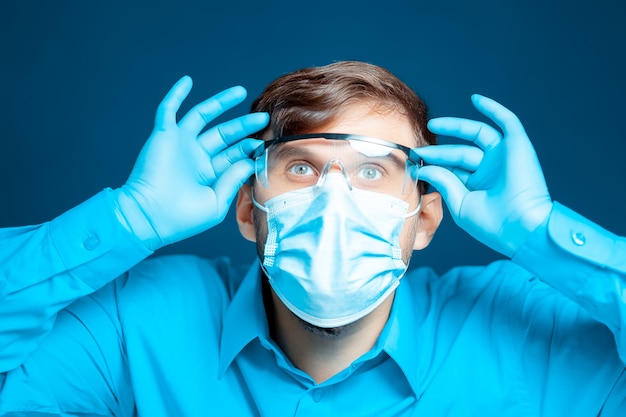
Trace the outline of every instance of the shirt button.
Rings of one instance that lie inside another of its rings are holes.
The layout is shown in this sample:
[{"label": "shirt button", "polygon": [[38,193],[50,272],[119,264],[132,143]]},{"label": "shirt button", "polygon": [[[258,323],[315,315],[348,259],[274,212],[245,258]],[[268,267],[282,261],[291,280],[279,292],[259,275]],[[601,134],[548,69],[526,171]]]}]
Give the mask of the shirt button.
[{"label": "shirt button", "polygon": [[323,392],[321,389],[317,389],[312,391],[312,398],[315,403],[316,401],[316,403],[321,401],[323,397]]},{"label": "shirt button", "polygon": [[573,243],[577,246],[581,246],[585,245],[586,241],[586,239],[585,235],[581,232],[572,232],[571,236],[572,240]]},{"label": "shirt button", "polygon": [[98,236],[94,234],[90,234],[87,238],[83,243],[83,245],[87,250],[91,251],[95,249],[99,244],[100,242]]}]

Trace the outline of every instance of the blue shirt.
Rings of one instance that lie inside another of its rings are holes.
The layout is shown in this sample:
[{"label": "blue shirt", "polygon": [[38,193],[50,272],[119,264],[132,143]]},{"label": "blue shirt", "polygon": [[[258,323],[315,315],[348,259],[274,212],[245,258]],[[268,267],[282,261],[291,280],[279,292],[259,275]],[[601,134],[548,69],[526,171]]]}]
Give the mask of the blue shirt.
[{"label": "blue shirt", "polygon": [[570,416],[623,415],[626,411],[625,335],[626,311],[626,242],[558,204],[549,218],[511,261],[500,261],[484,267],[458,267],[440,277],[428,268],[415,269],[402,278],[388,322],[373,349],[343,371],[320,385],[295,367],[271,339],[262,296],[262,279],[258,264],[242,267],[226,259],[207,260],[189,256],[170,256],[141,261],[150,253],[120,226],[115,217],[106,191],[43,226],[2,230],[0,258],[0,416],[46,415],[187,416],[226,415],[240,416],[371,415],[512,416],[557,415]]}]

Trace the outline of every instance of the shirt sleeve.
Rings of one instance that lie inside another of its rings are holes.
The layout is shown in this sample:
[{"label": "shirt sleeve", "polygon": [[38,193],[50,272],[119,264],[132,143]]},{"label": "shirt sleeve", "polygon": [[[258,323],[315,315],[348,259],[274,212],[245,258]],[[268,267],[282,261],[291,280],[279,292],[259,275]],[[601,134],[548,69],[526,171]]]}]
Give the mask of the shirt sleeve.
[{"label": "shirt sleeve", "polygon": [[550,217],[529,238],[515,255],[512,260],[561,293],[586,310],[590,316],[606,325],[613,333],[621,360],[626,364],[626,238],[618,236],[606,230],[564,206],[555,202]]},{"label": "shirt sleeve", "polygon": [[100,288],[152,253],[120,223],[116,215],[110,189],[106,189],[85,202],[49,222],[36,226],[0,229],[0,378],[4,378],[1,373],[14,369],[24,362],[38,346],[53,326],[57,313],[72,302]]},{"label": "shirt sleeve", "polygon": [[116,295],[125,280],[124,276],[105,286],[98,291],[77,300],[57,314],[52,331],[44,338],[33,353],[18,367],[3,374],[4,381],[0,386],[0,415],[8,417],[31,416],[70,416],[93,417],[128,416],[133,415],[134,397],[124,345]]}]

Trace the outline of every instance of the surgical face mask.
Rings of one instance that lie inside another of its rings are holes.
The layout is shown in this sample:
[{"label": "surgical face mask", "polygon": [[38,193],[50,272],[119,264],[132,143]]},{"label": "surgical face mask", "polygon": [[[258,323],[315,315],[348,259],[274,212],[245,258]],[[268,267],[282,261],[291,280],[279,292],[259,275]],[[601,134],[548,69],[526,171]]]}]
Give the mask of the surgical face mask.
[{"label": "surgical face mask", "polygon": [[395,290],[407,267],[402,258],[400,235],[406,217],[416,214],[420,206],[408,214],[409,203],[389,195],[350,187],[343,174],[329,173],[316,185],[283,193],[267,201],[262,205],[253,199],[254,204],[266,213],[268,227],[262,266],[274,291],[283,303],[296,315],[308,323],[325,328],[342,326],[358,320],[373,311]]}]

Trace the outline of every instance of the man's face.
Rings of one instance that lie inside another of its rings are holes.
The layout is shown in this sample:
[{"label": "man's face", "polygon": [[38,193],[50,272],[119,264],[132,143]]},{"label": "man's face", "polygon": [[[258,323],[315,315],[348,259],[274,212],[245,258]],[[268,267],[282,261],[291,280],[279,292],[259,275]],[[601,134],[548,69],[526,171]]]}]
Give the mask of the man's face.
[{"label": "man's face", "polygon": [[[317,132],[334,133],[345,133],[361,135],[382,139],[409,147],[415,147],[416,140],[412,126],[404,116],[385,108],[378,108],[365,104],[356,104],[347,108],[338,119],[330,124],[316,129]],[[404,262],[408,264],[413,250],[418,224],[419,215],[406,218],[400,237],[400,242]],[[259,255],[262,260],[267,234],[267,225],[264,211],[253,206],[254,233]],[[256,184],[254,188],[254,197],[261,204],[280,193],[280,191],[272,191]],[[419,194],[416,186],[414,189],[399,197],[408,202],[411,210],[418,206]]]}]

